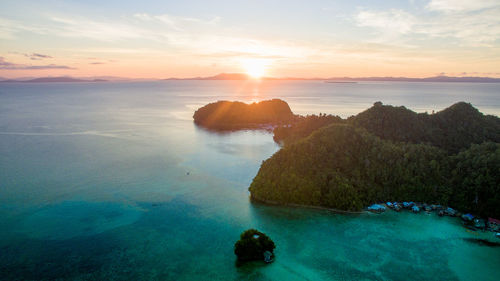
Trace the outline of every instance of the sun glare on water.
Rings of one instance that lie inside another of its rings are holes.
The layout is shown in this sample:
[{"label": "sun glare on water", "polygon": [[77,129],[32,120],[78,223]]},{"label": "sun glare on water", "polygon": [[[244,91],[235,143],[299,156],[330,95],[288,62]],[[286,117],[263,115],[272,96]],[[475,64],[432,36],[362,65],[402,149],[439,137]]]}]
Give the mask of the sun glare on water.
[{"label": "sun glare on water", "polygon": [[258,79],[264,76],[266,73],[269,62],[265,60],[259,59],[247,59],[242,61],[242,67],[248,75],[252,78]]}]

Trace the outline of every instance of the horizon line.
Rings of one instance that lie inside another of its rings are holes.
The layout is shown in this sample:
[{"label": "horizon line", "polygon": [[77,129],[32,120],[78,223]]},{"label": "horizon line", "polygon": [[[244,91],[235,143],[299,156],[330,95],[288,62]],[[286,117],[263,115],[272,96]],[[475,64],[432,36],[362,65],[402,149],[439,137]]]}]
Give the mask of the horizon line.
[{"label": "horizon line", "polygon": [[349,76],[327,77],[285,77],[263,76],[259,78],[255,78],[245,73],[233,72],[224,72],[215,75],[209,76],[181,77],[156,78],[152,77],[144,78],[139,78],[116,76],[96,75],[98,76],[72,76],[68,75],[48,76],[23,76],[11,78],[0,77],[0,82],[23,82],[36,79],[60,79],[101,80],[97,82],[128,80],[325,80],[325,82],[336,82],[333,80],[345,80],[354,81],[359,80],[370,81],[370,79],[403,80],[411,80],[416,81],[432,79],[456,79],[454,80],[467,79],[494,80],[500,82],[500,78],[488,76],[454,76],[440,75],[421,77],[393,76],[361,76],[355,77]]}]

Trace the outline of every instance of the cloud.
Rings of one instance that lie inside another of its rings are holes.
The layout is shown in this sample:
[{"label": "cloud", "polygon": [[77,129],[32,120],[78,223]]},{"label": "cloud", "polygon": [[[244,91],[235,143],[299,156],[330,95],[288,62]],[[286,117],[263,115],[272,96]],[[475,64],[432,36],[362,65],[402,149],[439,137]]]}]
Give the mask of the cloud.
[{"label": "cloud", "polygon": [[[273,40],[263,40],[245,36],[241,31],[220,24],[221,17],[213,17],[206,19],[173,16],[166,14],[156,15],[141,13],[121,18],[127,22],[120,25],[134,26],[133,33],[119,36],[115,34],[106,36],[107,32],[97,27],[103,23],[94,22],[86,24],[87,20],[77,23],[75,19],[69,20],[58,18],[62,29],[76,29],[68,33],[73,35],[84,36],[91,39],[99,40],[103,37],[110,41],[118,41],[134,37],[142,39],[141,42],[152,41],[135,48],[123,48],[123,46],[94,48],[82,48],[77,51],[86,53],[141,54],[146,53],[150,55],[165,56],[168,51],[181,55],[188,54],[192,57],[211,57],[215,59],[229,58],[236,59],[243,57],[254,57],[274,59],[295,58],[303,58],[315,52],[317,47],[311,44],[299,44],[292,42]],[[81,25],[87,25],[94,26],[93,30],[105,33],[101,34],[75,31]],[[108,25],[109,33],[118,28],[119,24]],[[64,31],[60,36],[67,36]],[[157,48],[158,44],[162,48]]]},{"label": "cloud", "polygon": [[40,54],[38,53],[34,53],[30,54],[25,54],[23,55],[31,59],[32,60],[40,60],[44,59],[53,58],[52,56]]},{"label": "cloud", "polygon": [[4,57],[0,57],[0,70],[32,70],[53,69],[63,69],[74,70],[75,68],[63,65],[57,65],[53,64],[45,65],[34,65],[18,64],[9,62],[4,59]]},{"label": "cloud", "polygon": [[445,37],[454,38],[460,40],[463,45],[476,46],[492,46],[494,42],[500,39],[500,8],[490,9],[472,13],[457,13],[442,15],[433,22],[422,23],[415,32],[428,35],[434,37]]},{"label": "cloud", "polygon": [[416,18],[415,20],[414,16],[402,10],[392,9],[388,11],[361,11],[357,14],[355,18],[358,26],[368,27],[372,27],[380,29],[383,33],[390,32],[404,34],[409,33],[412,29],[415,24]]},{"label": "cloud", "polygon": [[97,65],[101,65],[106,63],[103,62],[91,62],[88,64]]},{"label": "cloud", "polygon": [[[44,21],[33,26],[28,23],[9,21],[8,25],[9,29],[5,36],[14,37],[17,32],[26,31],[49,36],[67,37],[120,44],[125,41],[136,40],[140,46],[154,45],[156,47],[137,47],[123,50],[122,46],[104,47],[117,52],[142,53],[146,52],[150,54],[155,53],[164,54],[167,50],[179,53],[190,53],[194,55],[203,55],[227,53],[229,58],[234,53],[236,57],[245,54],[252,56],[279,57],[302,57],[311,51],[312,44],[305,44],[299,45],[295,43],[272,40],[261,40],[246,36],[239,30],[220,24],[222,19],[216,16],[205,19],[199,18],[172,16],[168,14],[161,14],[157,15],[145,13],[139,13],[129,16],[124,16],[117,20],[95,20],[81,17],[55,16],[46,16]],[[40,57],[31,56],[34,60]],[[160,50],[157,46],[162,46]]]},{"label": "cloud", "polygon": [[80,17],[53,16],[49,17],[50,22],[40,29],[33,32],[45,32],[50,29],[50,34],[65,37],[86,38],[98,41],[111,42],[115,42],[133,39],[139,39],[160,42],[171,41],[175,42],[178,37],[196,32],[202,33],[206,26],[213,27],[219,23],[220,17],[214,17],[208,20],[188,17],[179,17],[166,14],[158,15],[152,15],[143,13],[130,16],[124,17],[119,21],[113,21],[103,20],[99,21]]},{"label": "cloud", "polygon": [[208,20],[201,19],[197,18],[187,17],[180,17],[167,14],[156,15],[152,15],[145,13],[138,13],[133,15],[133,17],[143,22],[155,23],[159,23],[164,25],[175,31],[182,31],[188,29],[194,25],[195,26],[199,27],[200,25],[205,26],[212,26],[216,25],[220,22],[221,18],[219,17],[214,17]]},{"label": "cloud", "polygon": [[426,36],[431,38],[453,39],[456,41],[448,41],[446,45],[453,45],[477,47],[492,47],[500,38],[500,2],[496,1],[468,1],[434,0],[429,3],[424,10],[414,14],[401,10],[392,9],[385,11],[363,10],[354,15],[354,19],[358,26],[365,27],[369,27],[376,31],[382,41],[387,41],[387,39],[412,41],[416,44],[421,44],[424,42],[428,46],[430,42],[415,40],[420,36]]},{"label": "cloud", "polygon": [[76,68],[68,66],[62,65],[48,64],[50,65],[20,65],[20,67],[15,69],[23,69],[27,70],[32,69],[30,70],[39,69],[62,69],[75,70]]},{"label": "cloud", "polygon": [[51,27],[53,30],[53,34],[63,37],[85,38],[100,41],[111,42],[132,39],[153,39],[155,38],[153,33],[145,29],[124,23],[107,21],[96,21],[83,18],[50,17],[50,20],[57,25]]},{"label": "cloud", "polygon": [[0,57],[0,68],[5,67],[10,67],[15,65],[15,64],[5,61],[6,60],[2,57]]},{"label": "cloud", "polygon": [[470,76],[479,77],[487,77],[496,76],[500,75],[500,72],[450,72],[452,73],[446,72],[441,72],[435,75],[442,76],[452,76],[457,77],[462,76],[472,77]]},{"label": "cloud", "polygon": [[[67,50],[71,52],[126,54],[137,56],[150,55],[169,56],[169,54],[188,55],[193,58],[198,57],[213,58],[217,63],[222,60],[238,60],[243,57],[252,57],[267,58],[271,60],[282,60],[286,59],[305,60],[309,57],[318,53],[321,49],[329,51],[326,46],[320,47],[316,44],[308,42],[287,41],[267,38],[263,39],[250,36],[242,30],[232,26],[222,24],[222,18],[217,16],[203,18],[183,17],[166,14],[137,13],[132,15],[124,15],[117,19],[106,18],[97,20],[78,16],[71,16],[59,14],[46,14],[35,24],[31,22],[21,22],[8,20],[8,28],[3,37],[18,39],[25,31],[46,36],[50,38],[56,37],[63,38],[73,38],[84,41],[106,43],[98,45],[92,43],[82,44],[81,48],[72,46]],[[36,60],[42,57],[31,56],[30,59]],[[3,34],[0,28],[0,39]]]},{"label": "cloud", "polygon": [[27,24],[23,22],[18,21],[0,17],[0,39],[6,39],[10,40],[16,38],[16,34],[22,32],[26,32],[24,31],[40,34],[50,34],[52,30],[44,26],[35,25],[31,24]]},{"label": "cloud", "polygon": [[497,0],[431,0],[426,7],[427,9],[437,11],[451,12],[476,11],[489,8],[496,7],[500,6],[500,2]]}]

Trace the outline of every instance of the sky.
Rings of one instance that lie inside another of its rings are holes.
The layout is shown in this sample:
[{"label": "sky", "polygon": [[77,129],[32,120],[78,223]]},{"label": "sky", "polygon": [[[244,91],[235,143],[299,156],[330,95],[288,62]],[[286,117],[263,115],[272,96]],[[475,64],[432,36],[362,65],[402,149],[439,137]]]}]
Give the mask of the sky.
[{"label": "sky", "polygon": [[237,0],[184,1],[70,0],[48,0],[42,1],[0,0],[0,78],[56,76],[90,77],[95,76],[114,76],[136,78],[157,78],[211,76],[219,73],[244,72],[277,77],[348,77],[386,76],[425,77],[440,75],[500,77],[500,0],[417,0],[407,1],[377,0],[367,1],[349,0],[345,1],[325,0],[289,1],[266,0],[241,1]]}]

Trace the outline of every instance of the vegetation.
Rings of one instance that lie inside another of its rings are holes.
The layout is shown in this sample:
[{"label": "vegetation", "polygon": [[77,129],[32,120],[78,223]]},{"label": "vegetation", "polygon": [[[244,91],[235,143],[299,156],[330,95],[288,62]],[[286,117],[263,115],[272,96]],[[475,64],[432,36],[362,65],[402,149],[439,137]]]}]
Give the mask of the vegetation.
[{"label": "vegetation", "polygon": [[274,99],[273,100],[263,101],[257,103],[247,104],[240,102],[220,101],[208,104],[200,108],[195,112],[193,117],[196,124],[210,129],[219,130],[232,130],[252,128],[270,124],[286,124],[290,122],[295,118],[287,103],[282,100]]},{"label": "vegetation", "polygon": [[500,217],[500,143],[486,142],[482,144],[474,144],[468,149],[457,154],[452,157],[453,169],[450,180],[451,186],[455,189],[451,196],[450,201],[456,208],[466,210],[478,214]]},{"label": "vegetation", "polygon": [[303,117],[304,116],[297,117],[294,123],[290,126],[286,126],[276,127],[274,130],[274,140],[277,142],[281,142],[287,144],[297,141],[309,135],[316,130],[322,127],[335,123],[345,123],[345,120],[337,116],[322,114],[321,113],[318,115],[310,115]]},{"label": "vegetation", "polygon": [[403,107],[396,107],[390,106],[377,102],[369,109],[355,116],[348,119],[349,123],[355,126],[364,128],[373,134],[387,140],[417,143],[427,143],[438,147],[450,152],[457,152],[462,149],[467,148],[473,143],[481,143],[487,141],[500,142],[500,118],[489,115],[485,116],[470,104],[463,102],[456,103],[442,111],[430,115],[426,113],[418,114]]},{"label": "vegetation", "polygon": [[272,253],[275,248],[274,242],[265,234],[255,229],[249,229],[240,234],[240,239],[235,244],[234,251],[239,261],[264,260],[264,252],[268,251]]},{"label": "vegetation", "polygon": [[[333,124],[314,133],[306,139],[285,147],[263,163],[250,188],[251,194],[254,199],[277,201],[275,202],[323,206],[338,209],[356,211],[372,202],[384,200],[410,200],[435,201],[434,190],[441,188],[445,182],[441,175],[441,167],[445,162],[446,154],[437,148],[426,145],[391,143],[370,134],[365,130],[348,125]],[[423,188],[427,192],[421,192]]]},{"label": "vegetation", "polygon": [[421,143],[436,146],[449,152],[457,152],[468,147],[474,143],[481,143],[487,141],[500,142],[500,118],[489,115],[484,115],[468,103],[460,102],[434,114],[416,113],[402,106],[396,107],[376,102],[372,107],[360,113],[345,120],[337,116],[327,115],[312,115],[304,117],[298,117],[291,126],[274,128],[274,140],[288,145],[308,136],[316,130],[334,123],[338,124],[347,123],[357,127],[365,128],[369,132],[383,139],[399,142]]},{"label": "vegetation", "polygon": [[[327,117],[323,116],[308,119],[320,128],[309,134],[307,130],[292,126],[285,138],[285,146],[262,164],[249,189],[253,199],[277,203],[321,206],[343,210],[357,211],[374,202],[397,201],[417,201],[447,205],[481,215],[500,216],[500,148],[498,132],[499,117],[484,116],[469,104],[459,103],[441,112],[434,114],[417,114],[402,107],[384,106],[378,103],[372,108],[344,122],[334,121],[325,126]],[[302,139],[299,135],[308,135]]]}]

